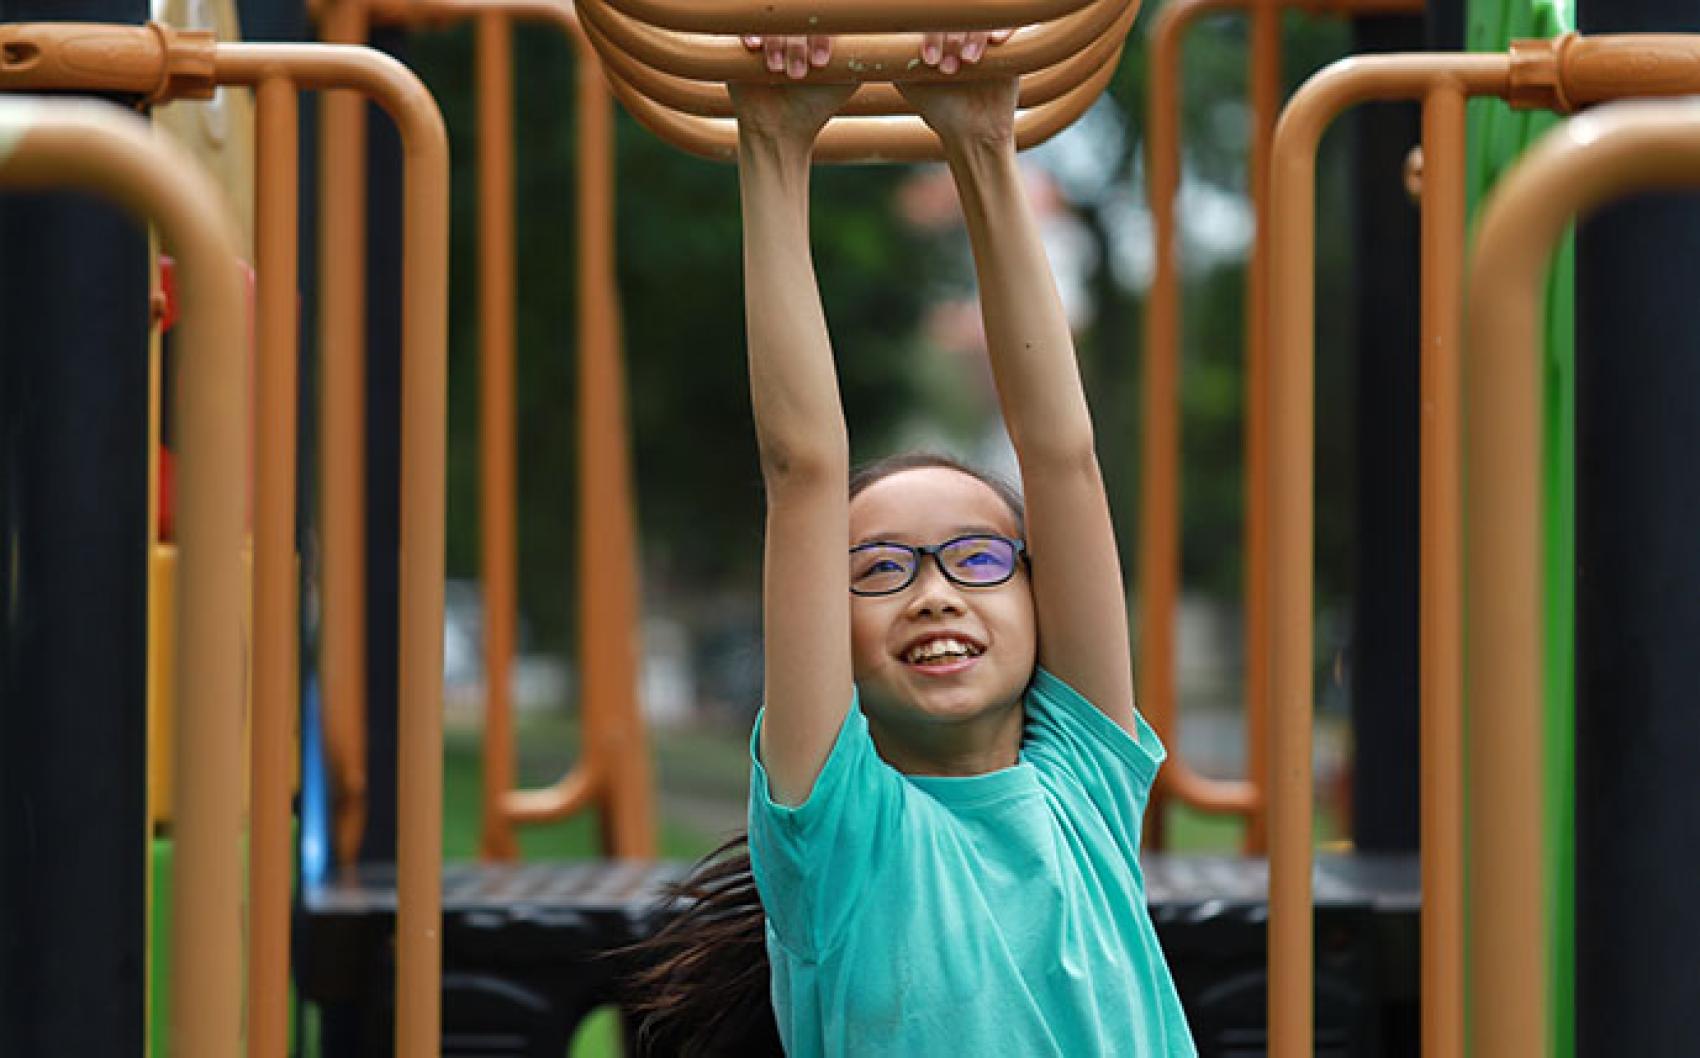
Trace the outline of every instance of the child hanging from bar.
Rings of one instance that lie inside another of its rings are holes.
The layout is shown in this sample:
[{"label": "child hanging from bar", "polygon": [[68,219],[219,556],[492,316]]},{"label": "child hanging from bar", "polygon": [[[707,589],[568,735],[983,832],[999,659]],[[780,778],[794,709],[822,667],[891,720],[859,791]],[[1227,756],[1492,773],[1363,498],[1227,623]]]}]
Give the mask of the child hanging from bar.
[{"label": "child hanging from bar", "polygon": [[[647,947],[641,1004],[654,1054],[774,1053],[773,1028],[791,1058],[943,1055],[1174,1058],[1197,1053],[1148,914],[1138,858],[1142,816],[1164,749],[1135,709],[1123,580],[1072,340],[1020,177],[1013,134],[1016,84],[1007,78],[904,85],[904,95],[943,141],[965,211],[1000,404],[1020,465],[1022,491],[948,458],[902,455],[851,473],[833,359],[808,247],[808,192],[813,140],[850,93],[850,86],[734,85],[743,209],[749,373],[768,509],[764,565],[765,704],[754,734],[749,834],[712,856],[682,888],[685,912]],[[831,57],[828,37],[747,40],[794,79]],[[975,63],[998,38],[983,34],[926,35],[921,59],[947,73]]]}]

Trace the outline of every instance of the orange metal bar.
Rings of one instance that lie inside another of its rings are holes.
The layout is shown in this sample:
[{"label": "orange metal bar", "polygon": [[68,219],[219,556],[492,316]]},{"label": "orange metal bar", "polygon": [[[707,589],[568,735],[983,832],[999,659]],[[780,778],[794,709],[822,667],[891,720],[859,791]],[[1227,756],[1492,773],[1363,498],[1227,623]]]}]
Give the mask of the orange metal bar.
[{"label": "orange metal bar", "polygon": [[[1465,96],[1503,94],[1510,90],[1511,60],[1505,55],[1436,55],[1379,56],[1344,60],[1315,75],[1290,101],[1275,134],[1272,179],[1271,336],[1273,357],[1269,381],[1271,718],[1270,853],[1270,1042],[1274,1058],[1297,1058],[1312,1051],[1312,681],[1314,274],[1315,153],[1324,130],[1346,108],[1365,101],[1440,97],[1425,114],[1425,183],[1445,182],[1435,166],[1463,157],[1462,124],[1455,111]],[[1462,936],[1462,918],[1444,919],[1462,909],[1455,888],[1461,878],[1462,838],[1456,808],[1435,797],[1446,785],[1432,778],[1423,785],[1424,996],[1426,1025],[1462,1012],[1455,994],[1462,981],[1430,978]],[[1438,291],[1425,265],[1423,360],[1444,363],[1456,354],[1456,311],[1435,308],[1456,292],[1456,277]],[[1425,718],[1426,733],[1455,722],[1461,704],[1432,679],[1450,668],[1434,654],[1449,649],[1443,637],[1423,641],[1424,710],[1454,716]],[[1435,613],[1434,581],[1461,578],[1461,569],[1423,565],[1424,627],[1457,629],[1460,615]],[[1437,248],[1441,223],[1461,223],[1461,202],[1444,201],[1448,191],[1425,193],[1425,251]],[[1456,413],[1456,393],[1425,392],[1424,403],[1451,404],[1451,411],[1425,410],[1424,438]],[[1428,462],[1424,470],[1437,494],[1449,483],[1456,492],[1456,467]],[[1425,1055],[1457,1054],[1435,1049],[1462,1033],[1457,1025],[1425,1032]],[[1425,757],[1426,777],[1462,768],[1456,757]],[[1431,385],[1437,380],[1433,366],[1424,368]],[[1425,520],[1424,533],[1444,530]],[[1425,508],[1425,518],[1446,516]]]},{"label": "orange metal bar", "polygon": [[[768,71],[760,56],[749,51],[735,36],[680,33],[632,18],[613,7],[609,0],[579,0],[577,7],[587,28],[643,65],[676,77],[715,82],[739,80],[778,81],[786,76]],[[974,68],[977,76],[1023,75],[1064,61],[1110,30],[1129,6],[1137,8],[1139,0],[1093,0],[1072,13],[1041,25],[1020,28],[1006,43],[989,50]],[[807,79],[819,83],[945,79],[952,76],[919,62],[919,39],[914,33],[898,34],[885,33],[844,37],[835,42],[831,62],[810,72]],[[969,17],[985,5],[925,8],[917,4],[914,9],[947,12],[951,21]],[[921,19],[897,24],[913,29],[923,28]],[[641,80],[633,85],[648,93],[648,85]],[[722,28],[720,34],[737,32]]]},{"label": "orange metal bar", "polygon": [[[320,465],[323,614],[320,648],[327,755],[333,787],[333,839],[337,862],[350,865],[358,859],[367,813],[365,545],[365,422],[366,102],[347,91],[331,91],[319,100],[319,267]],[[331,0],[321,17],[320,34],[327,43],[362,44],[367,38],[366,16],[362,0]]]},{"label": "orange metal bar", "polygon": [[502,809],[502,798],[515,785],[510,674],[515,652],[515,624],[517,612],[516,441],[514,318],[515,288],[511,26],[508,15],[493,11],[479,15],[476,26],[480,360],[480,505],[483,566],[485,709],[482,854],[491,859],[513,859],[519,851]]},{"label": "orange metal bar", "polygon": [[288,1040],[289,922],[292,867],[289,794],[297,681],[295,523],[297,378],[298,99],[294,84],[281,74],[263,79],[256,89],[257,396],[255,434],[256,509],[254,522],[253,655],[251,746],[248,1026],[249,1058],[283,1058]]},{"label": "orange metal bar", "polygon": [[[500,17],[550,24],[567,35],[580,59],[577,130],[580,175],[577,210],[580,221],[578,280],[581,424],[579,453],[581,605],[587,612],[580,625],[582,756],[576,767],[553,785],[537,790],[513,790],[510,705],[507,696],[488,698],[485,743],[486,776],[506,772],[503,784],[486,783],[484,854],[502,859],[516,854],[511,825],[558,820],[592,805],[597,809],[604,848],[616,856],[638,857],[654,855],[654,828],[650,764],[638,697],[636,541],[614,262],[614,163],[611,101],[593,53],[571,5],[559,0],[401,0],[372,6],[374,18],[409,23]],[[499,281],[487,297],[512,303],[511,238],[505,264],[490,274]],[[495,188],[512,185],[497,160],[480,182]],[[495,669],[503,655],[491,649],[486,668]],[[485,422],[512,422],[497,410]],[[492,146],[481,158],[512,150]],[[485,503],[500,502],[487,492]]]},{"label": "orange metal bar", "polygon": [[1462,516],[1460,512],[1462,288],[1467,211],[1465,93],[1454,83],[1435,85],[1422,100],[1425,168],[1420,199],[1421,253],[1419,538],[1420,760],[1425,763],[1421,787],[1420,845],[1424,852],[1421,958],[1422,1037],[1426,1056],[1464,1054],[1463,957],[1462,944],[1464,866],[1459,828],[1463,819],[1463,663],[1459,621],[1463,612]]},{"label": "orange metal bar", "polygon": [[182,1058],[225,1058],[238,1052],[241,1028],[241,926],[238,845],[240,822],[240,715],[231,705],[243,699],[241,616],[245,402],[230,397],[244,390],[244,294],[237,263],[237,237],[218,205],[219,191],[192,160],[153,134],[147,124],[108,105],[0,98],[0,185],[13,188],[73,187],[101,194],[156,225],[178,263],[183,309],[176,340],[180,361],[174,398],[180,444],[177,464],[180,486],[177,532],[181,550],[178,664],[182,679],[176,738],[179,773],[175,828],[178,867],[171,941],[175,980],[170,1013],[172,1052]]},{"label": "orange metal bar", "polygon": [[403,157],[402,419],[398,793],[398,868],[396,1052],[407,1055],[435,1055],[440,1045],[440,927],[443,575],[445,507],[448,184],[448,138],[434,100],[414,74],[394,59],[369,49],[343,46],[225,44],[217,48],[217,76],[222,84],[258,84],[285,71],[302,88],[353,90],[383,106],[398,127]]},{"label": "orange metal bar", "polygon": [[1037,23],[1064,17],[1088,6],[1092,0],[976,0],[972,4],[944,5],[919,0],[679,0],[612,0],[614,6],[630,17],[665,29],[712,34],[846,34],[871,32],[992,29]]},{"label": "orange metal bar", "polygon": [[[1470,718],[1471,851],[1483,868],[1471,875],[1471,990],[1504,988],[1502,1007],[1485,1016],[1481,1002],[1470,1007],[1471,1040],[1480,1055],[1545,1053],[1543,938],[1539,900],[1528,899],[1539,873],[1539,730],[1506,695],[1538,692],[1538,623],[1526,631],[1481,630],[1477,616],[1522,603],[1480,603],[1472,592],[1468,620],[1463,610],[1457,442],[1436,436],[1458,421],[1458,278],[1461,265],[1463,101],[1473,96],[1500,95],[1520,106],[1561,108],[1608,98],[1700,93],[1700,35],[1622,35],[1584,39],[1571,35],[1553,41],[1520,41],[1505,55],[1388,55],[1342,61],[1317,74],[1293,97],[1276,132],[1273,183],[1272,403],[1270,407],[1272,691],[1270,1006],[1272,1053],[1281,1058],[1308,1054],[1311,1046],[1311,632],[1315,150],[1327,125],[1348,106],[1371,100],[1421,99],[1424,103],[1423,477],[1422,670],[1423,836],[1425,1054],[1446,1055],[1464,1036],[1456,947],[1462,936],[1462,659],[1457,631],[1467,625],[1472,657],[1499,660],[1500,653],[1477,644],[1534,636],[1533,677],[1467,674],[1471,699],[1492,704]],[[1523,592],[1522,571],[1507,573],[1503,553],[1479,549],[1473,527],[1469,544],[1474,567],[1495,571],[1495,596]],[[1469,505],[1472,521],[1494,519],[1478,505],[1480,453],[1470,449]],[[1509,740],[1521,747],[1503,758],[1480,751],[1481,739]],[[1529,581],[1538,621],[1538,548],[1520,557],[1534,564]],[[1538,475],[1518,483],[1532,508]],[[1474,403],[1468,409],[1471,435],[1485,426]],[[1526,550],[1535,530],[1516,538]]]},{"label": "orange metal bar", "polygon": [[[911,162],[943,159],[943,150],[935,135],[917,118],[836,118],[820,134],[813,157],[817,163],[867,162]],[[689,152],[711,160],[732,161],[736,155],[737,130],[733,122],[684,115],[661,106],[607,70],[615,96],[637,120],[663,139]],[[1079,118],[1105,88],[1114,74],[1120,55],[1119,50],[1112,61],[1106,63],[1089,79],[1053,102],[1016,116],[1016,144],[1023,150],[1049,139]]]},{"label": "orange metal bar", "polygon": [[[1247,817],[1245,850],[1260,853],[1266,846],[1267,761],[1258,749],[1267,743],[1269,635],[1267,626],[1268,508],[1264,418],[1267,404],[1267,317],[1268,159],[1279,105],[1281,13],[1290,9],[1316,16],[1421,13],[1423,0],[1171,0],[1160,8],[1150,34],[1152,63],[1146,140],[1148,201],[1153,216],[1156,268],[1146,304],[1143,395],[1144,409],[1139,542],[1140,706],[1170,748],[1171,757],[1159,778],[1158,792],[1205,811],[1240,814]],[[1247,651],[1245,690],[1247,781],[1215,782],[1196,773],[1180,753],[1175,628],[1180,576],[1180,452],[1179,393],[1180,289],[1175,214],[1180,175],[1180,69],[1184,35],[1201,17],[1250,9],[1253,18],[1251,68],[1253,127],[1248,179],[1257,222],[1248,276],[1246,424],[1245,620]]]}]

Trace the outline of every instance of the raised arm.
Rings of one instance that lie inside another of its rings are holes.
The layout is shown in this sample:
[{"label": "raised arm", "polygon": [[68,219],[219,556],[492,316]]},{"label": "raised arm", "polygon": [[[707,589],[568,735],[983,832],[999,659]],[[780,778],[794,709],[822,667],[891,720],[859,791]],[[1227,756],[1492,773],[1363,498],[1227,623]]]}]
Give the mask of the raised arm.
[{"label": "raised arm", "polygon": [[1108,504],[1094,448],[1093,430],[1067,321],[1018,170],[1013,132],[1016,87],[1013,81],[977,81],[963,84],[906,86],[905,93],[943,140],[963,206],[979,280],[981,306],[1002,412],[1018,456],[1027,508],[1027,530],[1038,619],[1040,664],[1073,686],[1124,729],[1133,732],[1133,682],[1124,591]]},{"label": "raised arm", "polygon": [[807,799],[845,717],[852,692],[848,580],[848,443],[832,352],[809,249],[808,195],[811,151],[816,134],[848,94],[849,88],[739,86],[733,89],[740,126],[739,168],[742,199],[748,356],[754,418],[767,499],[763,602],[766,712],[761,733],[761,756],[776,799],[795,806]]}]

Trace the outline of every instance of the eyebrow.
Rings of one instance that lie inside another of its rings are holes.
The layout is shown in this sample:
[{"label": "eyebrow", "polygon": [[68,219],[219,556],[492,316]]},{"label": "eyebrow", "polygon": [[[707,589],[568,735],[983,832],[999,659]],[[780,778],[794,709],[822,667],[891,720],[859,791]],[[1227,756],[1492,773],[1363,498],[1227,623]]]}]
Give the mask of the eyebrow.
[{"label": "eyebrow", "polygon": [[[939,542],[972,535],[991,535],[1009,538],[1012,534],[1003,529],[983,524],[958,525],[947,531],[946,535],[940,538]],[[889,542],[896,543],[909,543],[913,534],[895,531],[868,533],[851,544],[852,548],[871,543]]]}]

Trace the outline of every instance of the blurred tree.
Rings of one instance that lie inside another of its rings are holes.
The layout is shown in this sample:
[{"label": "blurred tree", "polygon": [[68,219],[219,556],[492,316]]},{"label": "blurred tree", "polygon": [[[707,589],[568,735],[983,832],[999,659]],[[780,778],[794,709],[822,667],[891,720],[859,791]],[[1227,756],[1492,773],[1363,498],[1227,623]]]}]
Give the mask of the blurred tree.
[{"label": "blurred tree", "polygon": [[[738,193],[734,169],[683,155],[620,115],[617,244],[645,574],[706,594],[754,585],[760,552],[761,493],[745,375]],[[575,257],[573,88],[576,60],[563,38],[539,27],[515,33],[519,289],[518,372],[521,608],[541,646],[557,651],[569,644],[573,618]],[[923,291],[922,256],[887,207],[900,170],[881,167],[817,171],[813,212],[817,267],[839,358],[841,381],[857,456],[876,452],[916,401],[911,349]],[[454,161],[451,331],[449,575],[474,578],[478,571],[475,226],[476,185],[470,29],[417,35],[412,61],[438,97],[450,128]]]}]

